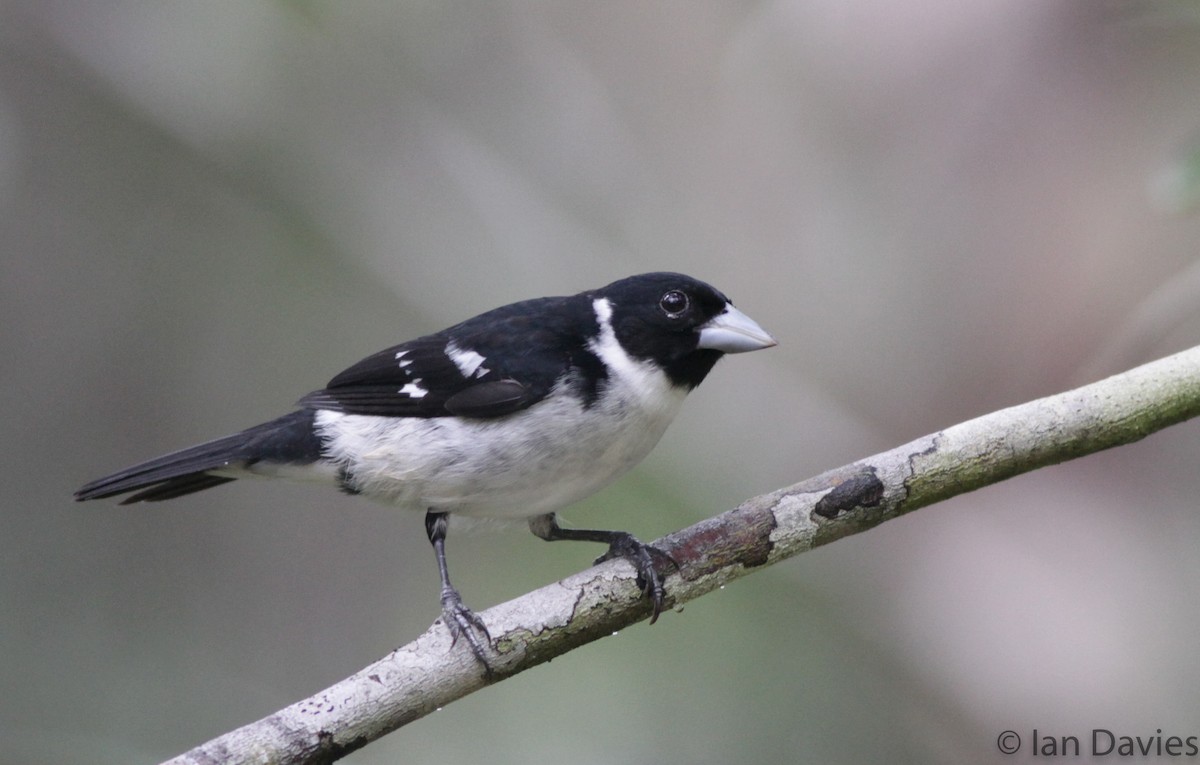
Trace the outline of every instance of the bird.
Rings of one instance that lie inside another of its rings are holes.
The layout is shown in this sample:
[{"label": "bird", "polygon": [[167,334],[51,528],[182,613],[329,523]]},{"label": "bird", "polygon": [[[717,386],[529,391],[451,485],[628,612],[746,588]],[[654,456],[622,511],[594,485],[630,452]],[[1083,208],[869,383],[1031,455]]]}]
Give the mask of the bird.
[{"label": "bird", "polygon": [[424,513],[426,535],[433,548],[440,578],[442,618],[455,644],[463,635],[485,668],[491,638],[483,621],[465,604],[448,573],[445,548],[450,516],[525,520],[533,534],[547,541],[581,540],[610,546],[595,562],[624,557],[633,564],[642,595],[651,601],[651,624],[660,616],[666,595],[658,567],[672,562],[669,556],[627,532],[562,527],[557,511],[602,489],[642,460],[656,445],[690,391],[699,386],[722,356],[773,347],[778,341],[712,285],[680,273],[656,272],[634,275],[575,295],[529,299],[490,310],[443,330],[376,352],[340,372],[322,388],[300,398],[295,411],[236,433],[137,464],[83,485],[73,496],[80,501],[127,495],[120,504],[167,501],[243,478],[264,477],[319,481],[351,494]]}]

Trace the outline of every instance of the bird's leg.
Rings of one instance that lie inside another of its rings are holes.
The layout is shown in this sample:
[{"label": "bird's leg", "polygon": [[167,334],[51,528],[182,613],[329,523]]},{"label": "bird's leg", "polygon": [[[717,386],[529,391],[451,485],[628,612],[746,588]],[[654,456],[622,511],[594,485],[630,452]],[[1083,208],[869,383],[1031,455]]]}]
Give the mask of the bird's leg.
[{"label": "bird's leg", "polygon": [[445,551],[445,540],[449,521],[447,513],[431,511],[426,513],[425,522],[428,538],[434,549],[441,581],[441,602],[443,619],[452,637],[452,646],[461,637],[465,637],[473,653],[483,666],[486,674],[490,676],[492,672],[483,644],[480,640],[479,633],[483,635],[483,640],[490,646],[491,638],[483,621],[464,604],[459,593],[451,584],[449,580]]},{"label": "bird's leg", "polygon": [[569,540],[598,542],[608,544],[610,549],[595,560],[595,564],[616,558],[625,558],[633,564],[637,574],[637,583],[646,597],[650,598],[652,605],[651,625],[657,620],[664,607],[665,591],[656,563],[656,559],[678,569],[678,564],[666,553],[659,549],[641,542],[630,533],[618,531],[579,529],[565,529],[559,526],[554,512],[530,518],[529,524],[531,531],[540,538],[549,541]]}]

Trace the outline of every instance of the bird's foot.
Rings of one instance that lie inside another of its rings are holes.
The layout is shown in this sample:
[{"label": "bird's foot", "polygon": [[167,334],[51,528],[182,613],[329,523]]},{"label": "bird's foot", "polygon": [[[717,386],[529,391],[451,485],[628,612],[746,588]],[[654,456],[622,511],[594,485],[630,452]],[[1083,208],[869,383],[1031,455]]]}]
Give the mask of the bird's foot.
[{"label": "bird's foot", "polygon": [[488,653],[485,644],[489,649],[492,645],[491,637],[482,619],[464,604],[457,590],[450,588],[444,588],[441,596],[442,618],[452,637],[452,646],[456,644],[460,637],[465,638],[473,654],[483,667],[485,675],[489,680],[493,677],[493,671],[488,659]]},{"label": "bird's foot", "polygon": [[651,624],[655,623],[664,608],[665,590],[663,583],[663,575],[659,573],[659,567],[678,569],[678,564],[669,554],[655,547],[643,543],[632,535],[624,532],[613,532],[618,535],[611,540],[609,550],[595,560],[594,564],[618,558],[623,558],[631,562],[637,573],[636,582],[643,594],[651,600],[652,606]]}]

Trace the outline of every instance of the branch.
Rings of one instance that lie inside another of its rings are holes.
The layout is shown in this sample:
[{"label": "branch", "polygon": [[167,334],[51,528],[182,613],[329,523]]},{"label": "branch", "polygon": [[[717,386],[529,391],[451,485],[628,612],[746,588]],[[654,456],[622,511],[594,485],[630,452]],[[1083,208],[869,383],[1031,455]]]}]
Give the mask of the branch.
[{"label": "branch", "polygon": [[[1093,384],[980,417],[775,492],[749,499],[737,508],[655,541],[680,567],[666,581],[671,604],[683,604],[745,574],[923,507],[1031,470],[1131,442],[1200,414],[1200,346]],[[259,721],[230,732],[170,761],[197,765],[221,762],[328,763],[465,695],[647,618],[651,606],[635,585],[632,567],[626,561],[610,561],[480,613],[496,644],[493,678],[487,679],[466,644],[453,646],[440,620],[420,637],[330,688]]]}]

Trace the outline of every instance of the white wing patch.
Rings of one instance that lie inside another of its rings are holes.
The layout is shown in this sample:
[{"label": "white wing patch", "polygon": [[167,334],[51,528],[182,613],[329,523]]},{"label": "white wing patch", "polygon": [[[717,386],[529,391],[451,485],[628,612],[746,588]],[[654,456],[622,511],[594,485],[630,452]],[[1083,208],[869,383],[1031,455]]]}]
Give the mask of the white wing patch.
[{"label": "white wing patch", "polygon": [[473,350],[463,349],[457,346],[454,341],[450,341],[445,348],[445,353],[458,368],[465,378],[482,377],[491,371],[482,366],[487,359]]},{"label": "white wing patch", "polygon": [[412,382],[408,383],[397,392],[415,399],[423,398],[429,392],[420,386],[421,379],[417,378]]},{"label": "white wing patch", "polygon": [[411,360],[402,358],[410,351],[404,350],[395,353],[395,358],[398,362],[399,369],[403,369],[413,363]]}]

